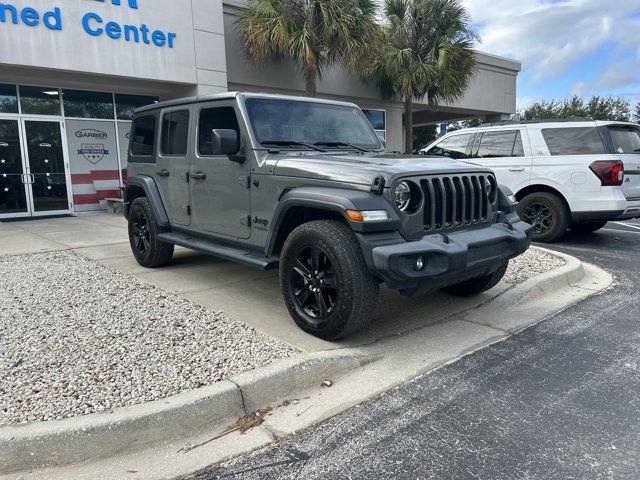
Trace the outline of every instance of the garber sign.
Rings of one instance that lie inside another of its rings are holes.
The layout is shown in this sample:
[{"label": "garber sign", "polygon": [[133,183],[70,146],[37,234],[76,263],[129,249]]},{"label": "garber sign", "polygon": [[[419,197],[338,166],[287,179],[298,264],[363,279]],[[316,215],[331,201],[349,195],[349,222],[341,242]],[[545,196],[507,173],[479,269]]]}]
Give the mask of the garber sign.
[{"label": "garber sign", "polygon": [[[81,20],[82,27],[87,34],[95,37],[106,36],[114,40],[152,45],[157,47],[174,48],[177,35],[174,33],[152,28],[143,23],[138,25],[130,24],[123,24],[105,19],[99,14],[95,12],[89,12],[84,14]],[[37,27],[42,26],[51,30],[63,30],[64,18],[62,11],[58,6],[49,11],[41,12],[32,7],[19,8],[9,3],[0,3],[0,23],[11,23],[15,25],[23,24],[29,27]],[[128,0],[129,8],[138,9],[138,0]],[[121,0],[110,0],[113,5],[120,6]],[[106,0],[91,0],[104,3]]]}]

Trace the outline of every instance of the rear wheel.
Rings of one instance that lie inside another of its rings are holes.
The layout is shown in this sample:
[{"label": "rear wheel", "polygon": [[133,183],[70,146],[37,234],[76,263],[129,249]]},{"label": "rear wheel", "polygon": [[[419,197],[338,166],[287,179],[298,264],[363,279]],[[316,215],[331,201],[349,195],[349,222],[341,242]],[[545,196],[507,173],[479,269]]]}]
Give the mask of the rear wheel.
[{"label": "rear wheel", "polygon": [[280,279],[283,296],[288,309],[295,323],[306,332],[327,340],[336,340],[347,336],[366,327],[371,321],[376,304],[379,288],[378,282],[368,269],[356,238],[348,226],[338,221],[328,220],[309,222],[298,227],[289,235],[283,248],[280,264]]},{"label": "rear wheel", "polygon": [[155,214],[148,198],[141,197],[134,200],[129,211],[128,222],[128,226],[130,245],[135,258],[140,265],[150,268],[159,267],[167,264],[171,260],[174,250],[174,245],[160,241],[157,237],[159,229]]},{"label": "rear wheel", "polygon": [[607,219],[602,221],[571,221],[569,228],[573,231],[577,233],[591,233],[596,231],[604,227],[608,223]]},{"label": "rear wheel", "polygon": [[555,194],[547,192],[535,192],[527,195],[520,200],[517,209],[519,216],[526,222],[533,226],[533,241],[547,243],[556,241],[565,234],[570,222],[570,213],[568,208],[563,200]]},{"label": "rear wheel", "polygon": [[466,281],[443,288],[442,291],[445,293],[456,296],[472,296],[488,290],[497,285],[504,276],[508,267],[508,261],[504,261],[496,271],[488,275],[471,279]]}]

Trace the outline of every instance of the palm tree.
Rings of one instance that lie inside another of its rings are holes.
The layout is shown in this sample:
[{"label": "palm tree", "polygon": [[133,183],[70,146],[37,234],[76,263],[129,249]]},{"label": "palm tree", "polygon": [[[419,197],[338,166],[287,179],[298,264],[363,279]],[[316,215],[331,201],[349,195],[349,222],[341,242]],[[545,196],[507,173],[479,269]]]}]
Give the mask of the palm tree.
[{"label": "palm tree", "polygon": [[248,8],[242,11],[238,23],[242,33],[242,45],[249,58],[258,63],[266,62],[278,57],[291,59],[297,64],[306,82],[306,92],[309,97],[316,97],[317,83],[326,67],[339,62],[356,72],[360,71],[366,62],[367,52],[372,52],[379,32],[379,27],[375,22],[376,7],[373,0],[249,0]]},{"label": "palm tree", "polygon": [[382,44],[370,74],[377,82],[385,98],[399,96],[404,104],[405,132],[405,153],[411,153],[413,149],[413,100],[425,98],[432,104],[455,101],[464,94],[475,71],[476,65],[473,45],[479,38],[470,25],[470,17],[459,0],[385,0],[384,8],[385,20]]}]

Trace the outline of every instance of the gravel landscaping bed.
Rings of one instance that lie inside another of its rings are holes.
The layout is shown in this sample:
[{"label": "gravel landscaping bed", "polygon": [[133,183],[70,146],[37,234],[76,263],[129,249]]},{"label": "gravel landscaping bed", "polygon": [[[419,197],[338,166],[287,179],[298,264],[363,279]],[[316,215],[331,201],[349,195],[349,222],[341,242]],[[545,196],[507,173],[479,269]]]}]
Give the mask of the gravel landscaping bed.
[{"label": "gravel landscaping bed", "polygon": [[506,283],[513,284],[521,283],[532,277],[562,266],[566,263],[562,258],[540,250],[531,248],[523,254],[510,261],[509,267],[503,279]]},{"label": "gravel landscaping bed", "polygon": [[57,419],[98,412],[154,400],[219,381],[225,378],[297,353],[292,347],[264,336],[249,327],[227,320],[220,314],[201,307],[71,252],[54,252],[0,258],[0,425]]}]

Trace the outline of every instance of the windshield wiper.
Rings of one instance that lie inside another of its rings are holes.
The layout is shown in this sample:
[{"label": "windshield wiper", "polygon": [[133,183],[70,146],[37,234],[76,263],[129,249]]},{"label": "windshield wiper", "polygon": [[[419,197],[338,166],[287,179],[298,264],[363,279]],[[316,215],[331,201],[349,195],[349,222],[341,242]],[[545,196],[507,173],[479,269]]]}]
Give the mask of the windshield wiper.
[{"label": "windshield wiper", "polygon": [[316,151],[325,152],[327,151],[314,145],[296,141],[288,140],[265,140],[260,142],[261,144],[266,145],[273,145],[285,147],[298,146],[303,146]]},{"label": "windshield wiper", "polygon": [[362,152],[368,152],[368,150],[358,146],[350,143],[340,142],[315,142],[314,145],[318,145],[330,147],[347,147]]}]

